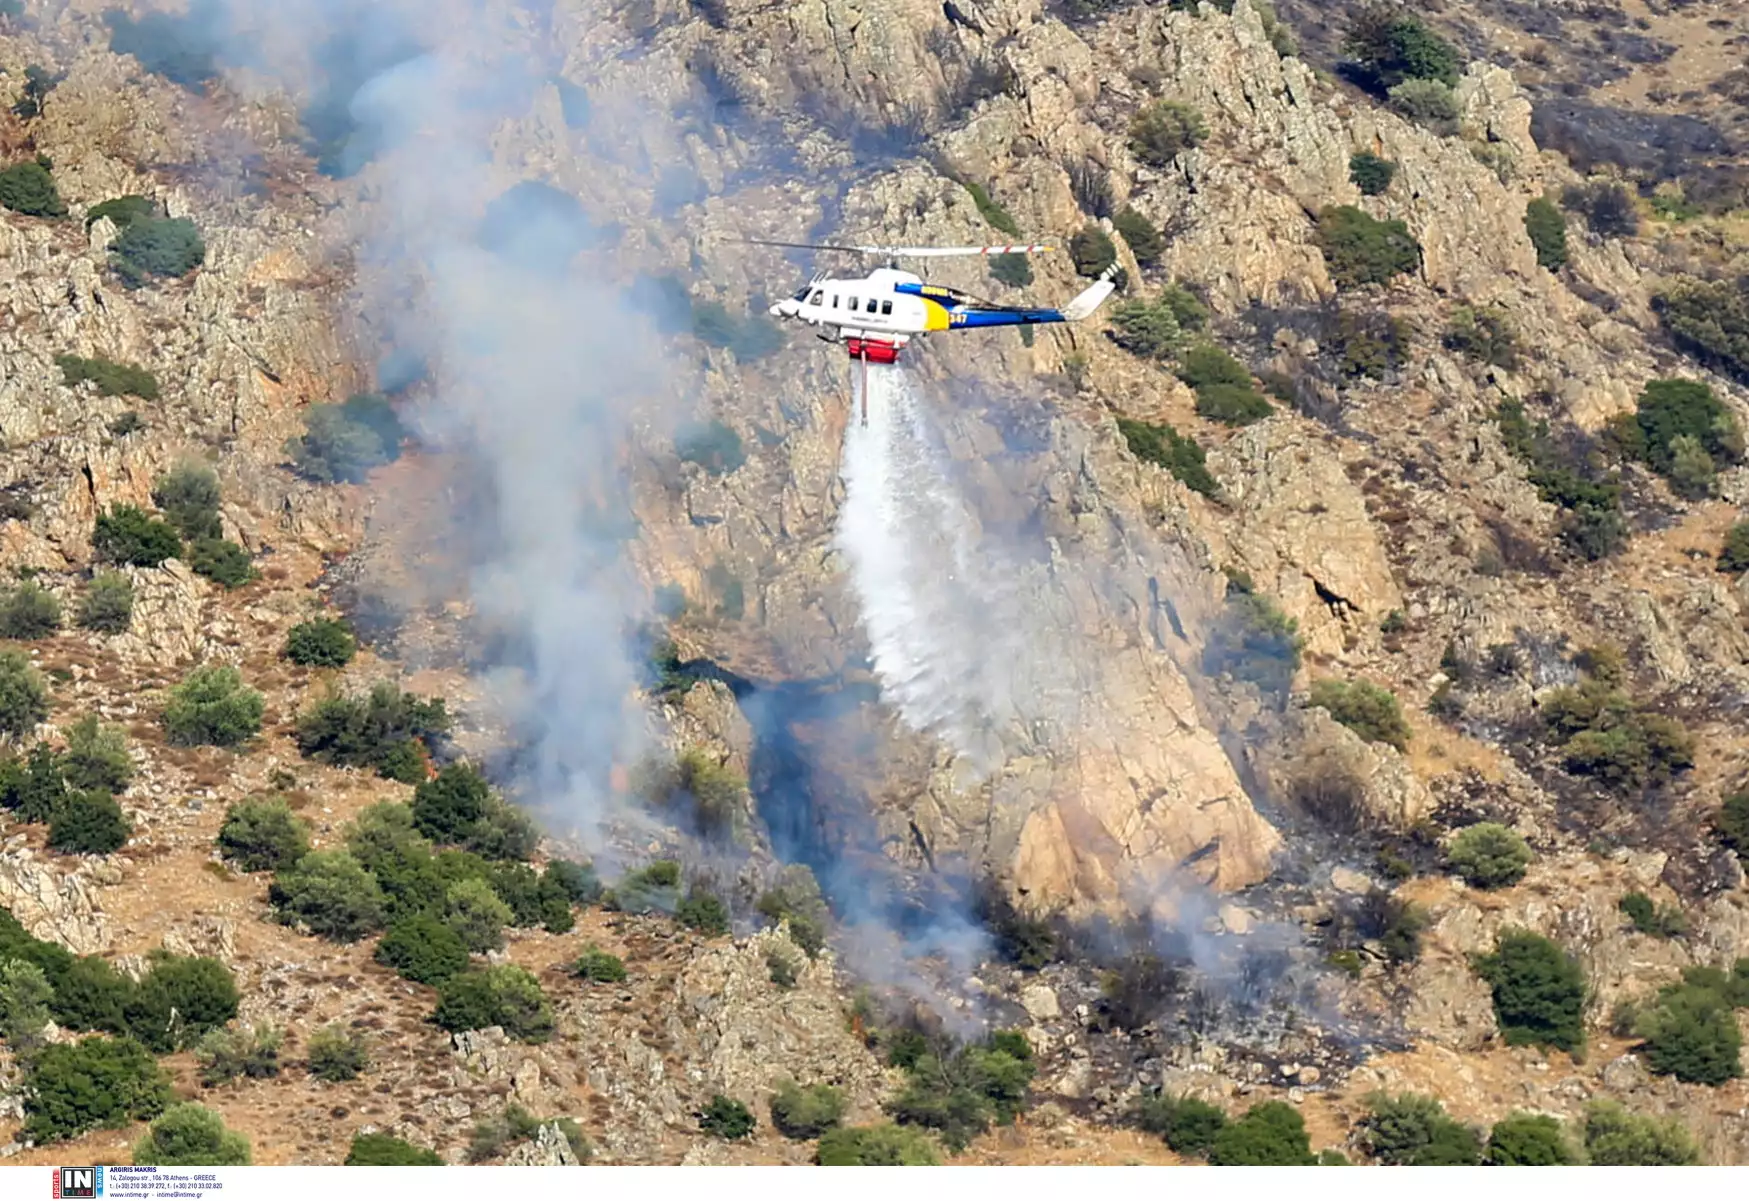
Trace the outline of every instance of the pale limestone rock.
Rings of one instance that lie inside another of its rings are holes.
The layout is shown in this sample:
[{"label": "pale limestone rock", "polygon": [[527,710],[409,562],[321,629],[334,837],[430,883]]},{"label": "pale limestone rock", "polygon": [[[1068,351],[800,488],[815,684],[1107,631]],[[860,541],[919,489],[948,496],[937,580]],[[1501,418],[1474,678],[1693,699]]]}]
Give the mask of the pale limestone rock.
[{"label": "pale limestone rock", "polygon": [[1021,994],[1021,1005],[1028,1015],[1037,1023],[1057,1018],[1061,1013],[1057,995],[1048,985],[1036,984],[1024,989]]}]

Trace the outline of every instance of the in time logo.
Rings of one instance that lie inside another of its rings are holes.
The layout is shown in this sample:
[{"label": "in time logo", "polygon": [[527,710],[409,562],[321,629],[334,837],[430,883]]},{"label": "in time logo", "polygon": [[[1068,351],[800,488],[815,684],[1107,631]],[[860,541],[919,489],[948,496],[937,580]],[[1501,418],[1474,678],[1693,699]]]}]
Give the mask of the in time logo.
[{"label": "in time logo", "polygon": [[92,1201],[103,1196],[103,1168],[92,1166],[78,1167],[60,1167],[55,1170],[53,1197],[81,1201]]}]

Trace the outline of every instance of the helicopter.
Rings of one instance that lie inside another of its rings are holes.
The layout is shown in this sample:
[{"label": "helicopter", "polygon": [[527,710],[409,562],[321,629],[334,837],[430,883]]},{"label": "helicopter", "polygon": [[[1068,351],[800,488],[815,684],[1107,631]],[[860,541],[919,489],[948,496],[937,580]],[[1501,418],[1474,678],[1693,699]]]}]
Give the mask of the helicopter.
[{"label": "helicopter", "polygon": [[1096,311],[1114,291],[1117,264],[1110,265],[1092,284],[1060,309],[1002,305],[947,287],[926,283],[917,275],[899,268],[899,259],[981,255],[985,256],[1042,253],[1054,249],[1042,244],[975,247],[923,247],[855,246],[746,240],[744,244],[884,257],[888,262],[861,278],[835,278],[818,273],[792,296],[769,306],[770,316],[799,321],[818,327],[818,338],[843,343],[851,359],[863,363],[862,424],[867,425],[867,364],[894,364],[913,338],[937,331],[1082,321]]}]

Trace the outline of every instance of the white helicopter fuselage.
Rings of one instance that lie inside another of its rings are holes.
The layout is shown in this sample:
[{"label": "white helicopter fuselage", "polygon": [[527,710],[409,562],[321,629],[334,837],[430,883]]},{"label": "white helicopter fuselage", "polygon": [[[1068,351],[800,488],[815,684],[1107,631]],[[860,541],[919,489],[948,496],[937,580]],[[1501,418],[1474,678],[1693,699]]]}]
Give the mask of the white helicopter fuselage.
[{"label": "white helicopter fuselage", "polygon": [[[920,294],[925,285],[917,275],[893,268],[878,268],[865,277],[848,279],[818,278],[789,298],[771,305],[771,315],[796,320],[821,328],[821,335],[833,340],[879,343],[869,347],[870,357],[880,361],[893,361],[880,351],[889,346],[894,354],[914,336],[936,328],[950,328],[946,318],[931,319],[931,309],[941,310]],[[904,284],[919,291],[900,290]]]}]

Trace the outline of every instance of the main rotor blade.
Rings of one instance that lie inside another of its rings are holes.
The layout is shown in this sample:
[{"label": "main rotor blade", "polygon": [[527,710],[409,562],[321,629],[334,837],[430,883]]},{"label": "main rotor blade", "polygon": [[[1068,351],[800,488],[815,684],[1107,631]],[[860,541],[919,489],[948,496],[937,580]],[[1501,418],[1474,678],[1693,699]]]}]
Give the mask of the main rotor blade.
[{"label": "main rotor blade", "polygon": [[892,255],[898,257],[939,257],[956,256],[1026,254],[1053,251],[1054,247],[1044,244],[972,247],[862,247],[867,253]]},{"label": "main rotor blade", "polygon": [[739,244],[754,245],[792,249],[805,249],[852,253],[869,253],[871,249],[866,247],[800,243],[754,239],[735,239]]},{"label": "main rotor blade", "polygon": [[1054,247],[1044,244],[973,247],[915,247],[867,245],[853,246],[830,244],[813,244],[753,239],[738,239],[739,244],[758,245],[791,249],[804,249],[894,257],[942,257],[955,256],[1025,254],[1054,251]]}]

